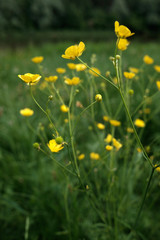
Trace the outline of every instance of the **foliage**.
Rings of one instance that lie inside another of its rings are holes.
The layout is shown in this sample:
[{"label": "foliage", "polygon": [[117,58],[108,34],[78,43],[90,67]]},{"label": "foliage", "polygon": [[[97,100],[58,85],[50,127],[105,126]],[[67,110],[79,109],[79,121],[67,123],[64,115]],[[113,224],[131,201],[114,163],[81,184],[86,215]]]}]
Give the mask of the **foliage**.
[{"label": "foliage", "polygon": [[[89,90],[91,86],[89,80],[95,81],[98,91],[103,97],[102,102],[97,102],[94,106],[96,122],[102,121],[103,113],[103,103],[109,103],[112,113],[114,117],[119,107],[120,110],[116,118],[121,121],[122,126],[117,129],[106,123],[106,130],[102,131],[96,128],[92,119],[91,108],[84,114],[76,128],[75,137],[76,149],[86,153],[86,158],[78,162],[82,176],[84,185],[89,186],[89,190],[82,188],[77,179],[68,175],[66,171],[61,169],[54,161],[32,147],[32,143],[41,141],[39,133],[46,142],[52,138],[53,129],[49,128],[48,120],[31,99],[28,87],[16,75],[31,72],[35,74],[41,70],[45,75],[56,74],[56,68],[62,67],[67,69],[67,75],[71,77],[71,71],[67,68],[66,61],[60,57],[69,45],[64,43],[46,44],[39,47],[31,46],[23,48],[1,50],[0,82],[2,87],[0,96],[1,108],[0,137],[1,141],[0,166],[1,183],[0,188],[1,194],[0,203],[1,207],[0,218],[0,234],[4,240],[13,239],[90,239],[100,240],[107,239],[128,239],[129,235],[134,239],[148,239],[159,238],[159,174],[155,173],[154,180],[148,193],[143,213],[139,222],[137,233],[131,231],[131,226],[134,222],[150,171],[148,164],[141,153],[137,153],[135,139],[125,131],[128,124],[123,107],[119,105],[120,99],[116,92],[109,84],[105,85],[102,79],[81,72],[80,76],[83,82],[75,96],[74,106],[75,116],[81,113],[81,109],[76,107],[75,103],[78,99],[85,108],[91,101]],[[131,98],[131,111],[133,111],[146,95],[150,96],[158,91],[155,82],[150,86],[150,92],[146,91],[149,81],[156,74],[152,66],[143,66],[143,55],[149,54],[158,64],[159,58],[157,54],[159,47],[158,43],[139,43],[133,42],[124,55],[123,67],[126,71],[132,66],[143,70],[137,75],[139,79],[133,80],[132,85],[135,94]],[[142,106],[136,116],[146,117],[146,128],[139,131],[145,146],[151,145],[150,155],[154,155],[157,162],[159,158],[159,124],[159,104],[157,95],[150,106],[151,112],[150,116],[144,115]],[[115,76],[113,66],[109,58],[114,52],[114,42],[94,43],[87,42],[86,51],[82,57],[89,65],[91,59],[95,61],[94,66],[101,70],[103,75],[110,70],[112,76]],[[52,113],[51,117],[56,120],[57,125],[65,140],[70,145],[70,138],[68,134],[68,125],[64,124],[65,115],[59,111],[59,101],[54,91],[54,101],[49,102],[49,108]],[[115,131],[115,135],[119,137],[124,146],[118,151],[113,153],[114,165],[111,170],[109,155],[104,148],[104,138],[109,131]],[[72,170],[66,144],[63,150],[55,156],[56,160]],[[48,89],[40,90],[40,82],[34,91],[36,98],[44,108],[48,98]],[[59,82],[55,83],[67,105],[69,99],[68,92],[71,86],[64,86],[63,79],[59,74]],[[19,110],[25,107],[31,107],[36,113],[27,121],[19,114]],[[45,56],[40,69],[30,60],[35,56]],[[91,160],[89,155],[90,151],[98,152],[102,158],[98,161]],[[41,147],[47,148],[42,142]]]}]

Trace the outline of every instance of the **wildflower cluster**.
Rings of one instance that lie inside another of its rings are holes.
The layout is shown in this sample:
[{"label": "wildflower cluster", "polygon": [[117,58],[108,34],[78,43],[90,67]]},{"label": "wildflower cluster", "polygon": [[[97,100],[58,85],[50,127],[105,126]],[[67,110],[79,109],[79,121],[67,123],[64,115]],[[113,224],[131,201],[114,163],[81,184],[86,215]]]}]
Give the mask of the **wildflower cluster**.
[{"label": "wildflower cluster", "polygon": [[[91,58],[91,66],[82,60],[81,56],[85,50],[85,45],[82,41],[76,45],[69,46],[61,56],[63,59],[63,66],[55,68],[49,75],[43,68],[41,64],[46,62],[42,56],[35,57],[30,60],[40,66],[41,74],[35,74],[28,73],[17,76],[29,86],[31,95],[35,103],[44,114],[48,120],[48,124],[42,130],[48,134],[38,134],[39,143],[35,144],[36,148],[41,151],[54,161],[64,171],[78,179],[79,182],[84,191],[94,191],[94,187],[93,180],[97,171],[103,170],[103,166],[106,166],[107,186],[109,193],[106,197],[108,200],[113,185],[120,168],[123,169],[122,185],[125,189],[125,175],[127,175],[127,161],[131,158],[137,159],[140,156],[149,162],[150,167],[154,170],[160,171],[158,163],[153,160],[151,147],[147,148],[142,142],[143,131],[147,128],[150,117],[152,113],[152,103],[153,95],[158,94],[160,90],[160,81],[156,78],[160,71],[160,66],[156,65],[152,66],[154,60],[146,54],[142,60],[142,66],[138,68],[135,66],[130,66],[122,71],[122,62],[121,51],[125,51],[129,45],[127,38],[134,35],[126,26],[120,25],[118,21],[115,22],[115,33],[117,37],[115,55],[109,58],[113,64],[113,73],[106,68],[106,74],[96,66],[96,58],[94,54]],[[150,80],[139,95],[138,91],[142,80],[142,74],[148,67],[152,67],[156,77]],[[30,117],[36,112],[28,108],[20,109],[20,114],[25,117]],[[39,92],[43,92],[44,90],[47,97],[41,105],[35,96]],[[150,93],[149,89],[153,84],[154,93]],[[75,60],[75,62],[65,62],[64,59],[71,60]],[[90,172],[94,175],[93,179],[89,179]],[[112,217],[107,221],[112,223]],[[96,187],[98,191],[102,187]],[[109,91],[110,86],[113,88]],[[114,98],[115,94],[118,97]]]}]

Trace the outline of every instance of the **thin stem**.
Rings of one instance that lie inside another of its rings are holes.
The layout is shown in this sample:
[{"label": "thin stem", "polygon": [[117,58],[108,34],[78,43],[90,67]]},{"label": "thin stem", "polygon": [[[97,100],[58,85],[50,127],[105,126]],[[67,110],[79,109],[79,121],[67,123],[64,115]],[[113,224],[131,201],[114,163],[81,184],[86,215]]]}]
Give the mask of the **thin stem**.
[{"label": "thin stem", "polygon": [[89,69],[96,74],[102,78],[106,81],[110,83],[111,85],[117,89],[119,88],[112,82],[108,79],[102,75],[98,73],[95,71],[84,62],[78,57],[76,58]]},{"label": "thin stem", "polygon": [[134,226],[134,228],[135,230],[138,223],[139,218],[143,208],[147,194],[149,189],[150,185],[154,172],[155,168],[152,168],[152,170],[149,178],[148,183],[146,187],[142,201],[138,212],[136,218]]},{"label": "thin stem", "polygon": [[148,161],[152,168],[154,167],[145,150],[138,135],[134,125],[130,114],[124,98],[120,88],[119,87],[119,92],[122,100],[128,117],[131,125],[133,129],[134,133],[135,136],[138,143],[144,154],[144,156]]},{"label": "thin stem", "polygon": [[77,160],[74,144],[72,130],[71,115],[71,111],[70,113],[71,109],[71,105],[73,100],[73,87],[72,85],[70,96],[69,109],[68,113],[69,129],[70,136],[71,142],[72,151],[73,155],[74,163],[76,170],[77,177],[80,179],[80,173],[77,161]]},{"label": "thin stem", "polygon": [[36,104],[47,117],[52,126],[56,133],[57,136],[58,134],[58,132],[50,117],[48,113],[43,109],[34,97],[33,94],[31,84],[30,86],[30,90],[31,96]]},{"label": "thin stem", "polygon": [[96,103],[98,102],[96,101],[93,102],[84,109],[83,110],[79,115],[77,118],[76,122],[75,123],[74,128],[72,132],[72,134],[73,134],[78,122],[79,122],[80,118],[83,114],[83,113],[89,109],[90,107]]},{"label": "thin stem", "polygon": [[77,175],[70,170],[64,166],[64,165],[57,161],[51,156],[45,152],[42,148],[38,149],[46,155],[53,160],[54,160],[54,161],[58,166],[62,168],[66,171],[75,176]]}]

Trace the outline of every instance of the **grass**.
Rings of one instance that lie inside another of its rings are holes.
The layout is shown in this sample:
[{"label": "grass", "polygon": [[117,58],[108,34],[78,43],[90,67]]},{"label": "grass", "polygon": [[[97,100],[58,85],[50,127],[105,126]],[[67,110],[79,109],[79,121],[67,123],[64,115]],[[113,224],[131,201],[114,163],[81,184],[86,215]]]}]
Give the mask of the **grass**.
[{"label": "grass", "polygon": [[[52,138],[52,131],[48,125],[48,121],[32,100],[27,87],[16,75],[28,72],[39,73],[37,66],[30,61],[32,57],[40,55],[44,56],[43,68],[47,75],[56,74],[56,67],[66,67],[67,61],[61,58],[62,52],[73,43],[46,43],[38,46],[30,45],[25,47],[7,48],[1,49],[0,79],[1,83],[0,104],[0,139],[1,144],[0,155],[0,172],[1,178],[0,189],[1,193],[0,202],[1,207],[0,218],[0,235],[3,240],[26,239],[36,240],[61,239],[90,239],[94,240],[127,239],[157,239],[160,233],[159,226],[159,184],[160,178],[157,172],[155,173],[136,232],[132,228],[150,172],[150,168],[141,153],[137,153],[135,139],[131,137],[125,131],[127,124],[124,108],[120,108],[117,118],[123,123],[123,127],[116,130],[107,125],[107,132],[100,132],[96,130],[89,111],[82,118],[76,129],[76,147],[79,152],[85,152],[86,158],[79,163],[84,186],[89,185],[89,191],[84,190],[76,178],[69,175],[64,171],[52,160],[32,147],[33,143],[41,140],[37,137],[40,133],[46,143]],[[147,54],[153,57],[157,65],[159,65],[159,55],[160,47],[158,43],[154,42],[141,43],[134,40],[129,47],[123,54],[123,69],[127,71],[130,66],[139,68],[143,62],[143,56]],[[115,41],[94,43],[86,41],[86,49],[81,58],[90,65],[91,54],[95,53],[97,60],[94,65],[99,68],[103,74],[109,70],[114,77],[113,63],[108,58],[114,54]],[[155,155],[155,160],[159,161],[159,146],[160,140],[158,131],[160,127],[159,120],[159,95],[157,95],[150,106],[152,114],[147,119],[147,125],[144,131],[138,131],[145,146],[151,145],[150,155]],[[112,113],[112,117],[116,114],[120,99],[114,89],[107,84],[104,91],[101,87],[101,80],[97,77],[95,81],[99,91],[103,96],[104,101]],[[148,80],[155,73],[151,66],[140,76],[141,84],[132,84],[135,94],[131,100],[132,112],[144,96]],[[114,131],[124,144],[123,149],[110,155],[114,162],[112,166],[108,163],[110,158],[103,149],[104,139],[108,131]],[[62,125],[65,117],[58,111],[59,105],[57,97],[49,106],[58,128],[69,144],[68,125]],[[90,86],[85,75],[81,72],[81,77],[86,90],[83,95],[78,93],[76,97],[85,107],[90,102],[88,90]],[[19,114],[19,110],[25,107],[30,107],[36,112],[29,121],[35,132],[31,131],[23,117]],[[66,146],[64,151],[56,155],[56,159],[67,166],[70,160]],[[44,108],[48,97],[48,92],[37,90],[36,97]],[[95,105],[95,120],[101,122],[104,113],[101,105]],[[100,153],[102,161],[91,161],[89,155],[92,151]],[[60,92],[67,104],[68,102],[67,95],[60,84]],[[155,85],[150,90],[149,96],[157,90]],[[76,108],[74,112],[78,115],[80,111]],[[108,92],[108,99],[104,93]],[[141,116],[138,112],[136,116]]]}]

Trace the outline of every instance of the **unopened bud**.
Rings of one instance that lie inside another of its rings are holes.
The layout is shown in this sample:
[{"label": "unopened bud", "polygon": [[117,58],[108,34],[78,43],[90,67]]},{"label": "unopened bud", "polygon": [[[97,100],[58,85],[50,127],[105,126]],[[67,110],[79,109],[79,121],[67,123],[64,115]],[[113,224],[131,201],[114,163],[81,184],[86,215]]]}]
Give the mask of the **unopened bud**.
[{"label": "unopened bud", "polygon": [[52,101],[53,99],[53,95],[50,95],[48,98],[48,100]]},{"label": "unopened bud", "polygon": [[119,60],[120,59],[120,55],[116,55],[116,59]]},{"label": "unopened bud", "polygon": [[39,150],[40,148],[40,144],[36,142],[33,144],[33,147]]},{"label": "unopened bud", "polygon": [[128,92],[131,97],[134,93],[134,90],[132,89],[131,88]]},{"label": "unopened bud", "polygon": [[62,137],[60,136],[58,136],[55,140],[57,144],[62,144],[64,141]]},{"label": "unopened bud", "polygon": [[95,99],[97,102],[103,101],[102,100],[102,95],[100,94],[96,94]]}]

